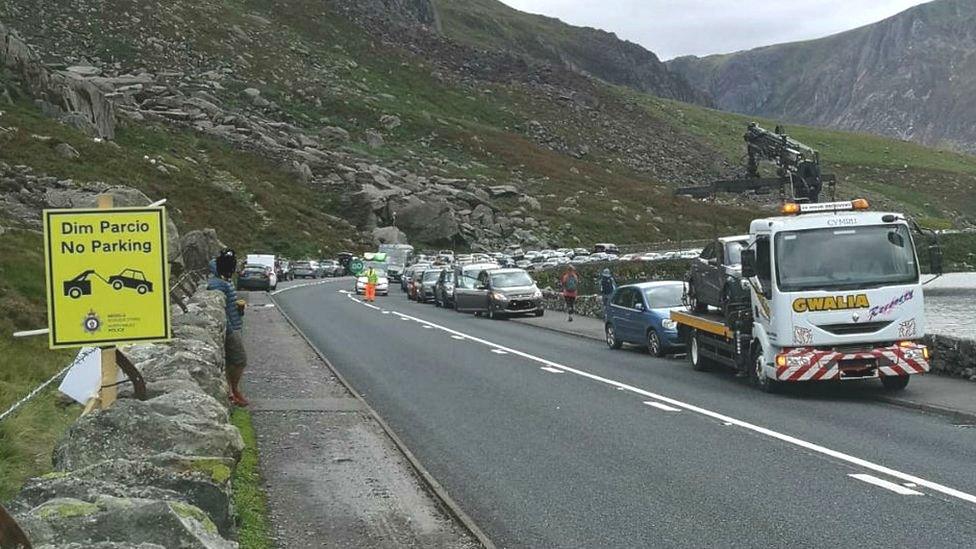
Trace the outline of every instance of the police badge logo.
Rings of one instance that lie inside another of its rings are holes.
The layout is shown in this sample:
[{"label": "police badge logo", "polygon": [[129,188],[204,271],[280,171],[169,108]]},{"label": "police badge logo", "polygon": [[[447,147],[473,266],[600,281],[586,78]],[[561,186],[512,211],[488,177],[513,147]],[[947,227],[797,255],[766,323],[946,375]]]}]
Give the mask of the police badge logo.
[{"label": "police badge logo", "polygon": [[92,310],[90,310],[83,320],[83,327],[85,331],[90,334],[94,333],[100,330],[101,326],[101,321],[97,314]]}]

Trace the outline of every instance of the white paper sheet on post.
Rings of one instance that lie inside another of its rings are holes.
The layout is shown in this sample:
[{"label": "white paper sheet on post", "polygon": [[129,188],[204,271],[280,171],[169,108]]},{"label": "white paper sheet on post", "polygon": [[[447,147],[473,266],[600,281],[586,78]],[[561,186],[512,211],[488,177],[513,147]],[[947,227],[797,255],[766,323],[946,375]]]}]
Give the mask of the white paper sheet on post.
[{"label": "white paper sheet on post", "polygon": [[[86,404],[89,400],[97,395],[101,381],[101,349],[83,348],[79,352],[78,357],[90,353],[77,363],[68,371],[60,386],[59,390],[80,404]],[[125,379],[125,374],[119,371],[119,381]]]}]

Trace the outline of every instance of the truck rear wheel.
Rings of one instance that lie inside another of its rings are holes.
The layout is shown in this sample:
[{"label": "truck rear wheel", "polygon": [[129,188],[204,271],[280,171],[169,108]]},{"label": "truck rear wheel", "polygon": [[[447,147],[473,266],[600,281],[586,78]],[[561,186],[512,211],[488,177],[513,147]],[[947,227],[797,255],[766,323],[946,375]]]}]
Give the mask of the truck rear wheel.
[{"label": "truck rear wheel", "polygon": [[700,352],[699,334],[697,330],[692,330],[689,336],[688,347],[688,351],[687,355],[694,371],[708,371],[711,365],[710,360],[702,356]]},{"label": "truck rear wheel", "polygon": [[906,388],[911,378],[910,376],[886,376],[880,378],[882,384],[885,389],[889,391],[899,391]]},{"label": "truck rear wheel", "polygon": [[757,347],[754,352],[753,357],[752,380],[756,387],[766,393],[776,393],[780,391],[782,386],[781,382],[771,378],[766,375],[764,366],[765,362],[764,354],[761,347]]}]

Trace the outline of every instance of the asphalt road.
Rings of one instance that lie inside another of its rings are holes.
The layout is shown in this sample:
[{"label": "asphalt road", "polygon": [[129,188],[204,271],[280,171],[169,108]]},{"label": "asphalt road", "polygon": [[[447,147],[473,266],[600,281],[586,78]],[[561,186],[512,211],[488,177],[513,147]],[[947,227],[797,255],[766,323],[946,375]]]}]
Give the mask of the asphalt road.
[{"label": "asphalt road", "polygon": [[722,372],[694,373],[683,359],[655,359],[638,350],[613,351],[593,340],[563,335],[510,321],[494,321],[410,302],[396,290],[370,308],[346,293],[353,283],[346,279],[287,289],[274,297],[313,343],[396,431],[422,463],[499,547],[793,546],[798,547],[975,547],[976,539],[976,426],[954,425],[951,419],[886,405],[859,396],[856,390],[800,389],[785,395],[765,395]]}]

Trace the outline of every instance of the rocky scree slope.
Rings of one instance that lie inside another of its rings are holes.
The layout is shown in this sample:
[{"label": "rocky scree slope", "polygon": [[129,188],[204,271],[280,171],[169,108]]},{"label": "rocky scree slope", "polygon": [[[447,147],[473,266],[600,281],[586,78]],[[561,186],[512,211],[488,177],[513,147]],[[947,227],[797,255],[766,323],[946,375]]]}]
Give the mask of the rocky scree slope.
[{"label": "rocky scree slope", "polygon": [[720,109],[809,124],[866,132],[976,153],[976,104],[971,99],[976,90],[976,3],[969,0],[935,0],[874,24],[818,40],[772,46],[725,55],[679,58],[668,62],[670,68],[710,94]]},{"label": "rocky scree slope", "polygon": [[[612,91],[573,71],[531,62],[511,54],[481,51],[449,41],[436,33],[436,19],[425,2],[333,2],[283,1],[137,3],[117,0],[112,10],[99,9],[99,2],[14,1],[0,5],[0,18],[19,29],[46,66],[97,87],[115,105],[120,128],[164,127],[216,139],[275,163],[309,190],[330,198],[327,213],[339,213],[356,228],[381,239],[397,235],[393,222],[419,243],[490,247],[511,240],[534,244],[572,238],[591,239],[619,232],[646,236],[673,230],[673,201],[660,183],[677,183],[695,174],[706,177],[721,171],[721,157],[689,136],[663,125],[617,99]],[[579,195],[591,192],[606,195],[611,187],[625,190],[615,204],[604,200],[605,217],[595,216],[580,224]],[[262,227],[282,222],[267,204],[257,204]],[[689,226],[696,228],[706,209],[690,205]],[[641,129],[632,122],[643,118],[648,124]],[[169,160],[159,170],[180,166]],[[342,224],[328,217],[326,221],[343,230]]]}]

